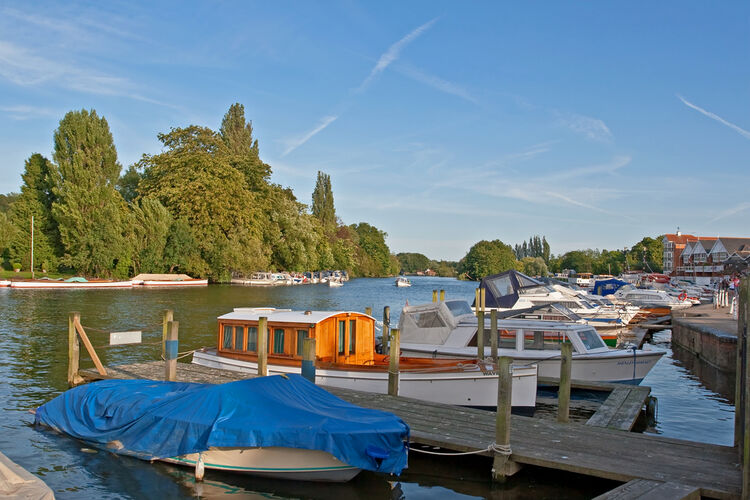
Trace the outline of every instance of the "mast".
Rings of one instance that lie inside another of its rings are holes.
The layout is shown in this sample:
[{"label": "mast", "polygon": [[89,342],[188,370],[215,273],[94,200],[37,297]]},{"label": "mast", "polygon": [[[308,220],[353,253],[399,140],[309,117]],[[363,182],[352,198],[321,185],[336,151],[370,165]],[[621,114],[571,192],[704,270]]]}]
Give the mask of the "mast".
[{"label": "mast", "polygon": [[30,264],[32,279],[34,279],[34,217],[32,214],[31,219],[31,251]]}]

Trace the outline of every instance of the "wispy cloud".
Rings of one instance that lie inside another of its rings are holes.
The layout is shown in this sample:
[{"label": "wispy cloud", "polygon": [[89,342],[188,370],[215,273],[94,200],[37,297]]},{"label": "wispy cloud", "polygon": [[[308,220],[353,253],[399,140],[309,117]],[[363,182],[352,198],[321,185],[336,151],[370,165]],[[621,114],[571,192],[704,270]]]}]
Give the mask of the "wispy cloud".
[{"label": "wispy cloud", "polygon": [[599,119],[572,113],[573,114],[561,115],[558,118],[558,122],[576,133],[582,135],[588,139],[600,142],[610,142],[612,139],[612,133],[603,121]]},{"label": "wispy cloud", "polygon": [[322,118],[319,124],[314,128],[312,130],[301,136],[287,141],[287,147],[281,155],[282,158],[287,155],[310,140],[314,136],[323,130],[336,120],[339,117],[330,115]]},{"label": "wispy cloud", "polygon": [[5,113],[13,119],[18,120],[23,120],[41,117],[48,117],[59,116],[60,113],[54,111],[48,108],[37,107],[24,105],[17,105],[13,106],[4,106],[0,107],[0,111]]},{"label": "wispy cloud", "polygon": [[391,64],[398,59],[402,50],[410,43],[431,27],[437,20],[436,18],[418,27],[395,43],[390,46],[386,52],[382,54],[378,61],[367,77],[358,88],[357,91],[362,91],[381,73]]},{"label": "wispy cloud", "polygon": [[744,202],[721,212],[716,216],[708,222],[714,222],[721,219],[725,218],[743,211],[750,209],[750,202]]},{"label": "wispy cloud", "polygon": [[612,174],[618,170],[628,165],[631,161],[631,157],[627,156],[617,156],[607,163],[573,168],[562,170],[558,173],[552,175],[550,179],[559,180],[581,177],[589,177],[598,174]]},{"label": "wispy cloud", "polygon": [[435,89],[448,94],[454,95],[477,105],[478,100],[465,89],[458,85],[440,78],[436,76],[427,74],[409,65],[405,65],[398,70],[416,81],[423,83]]},{"label": "wispy cloud", "polygon": [[750,132],[749,132],[711,112],[704,109],[688,101],[681,96],[677,95],[678,99],[680,99],[685,105],[718,122],[734,130],[741,135],[746,138],[750,139]]}]

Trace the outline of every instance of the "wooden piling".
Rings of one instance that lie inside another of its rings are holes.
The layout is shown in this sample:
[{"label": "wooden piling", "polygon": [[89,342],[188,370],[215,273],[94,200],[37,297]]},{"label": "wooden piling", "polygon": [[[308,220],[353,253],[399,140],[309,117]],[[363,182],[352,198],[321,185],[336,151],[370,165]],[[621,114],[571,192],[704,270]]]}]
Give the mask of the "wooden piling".
[{"label": "wooden piling", "polygon": [[384,306],[383,313],[383,324],[382,333],[383,353],[388,355],[389,351],[389,346],[390,318],[390,306]]},{"label": "wooden piling", "polygon": [[481,308],[483,312],[486,310],[486,289],[484,288],[480,288],[480,298]]},{"label": "wooden piling", "polygon": [[571,381],[572,347],[570,342],[562,342],[561,347],[560,380],[558,395],[558,410],[557,421],[563,423],[569,422],[569,411],[570,403]]},{"label": "wooden piling", "polygon": [[166,340],[163,343],[163,348],[165,355],[165,381],[176,381],[176,374],[178,351],[178,334],[179,322],[173,321],[168,321],[168,331]]},{"label": "wooden piling", "polygon": [[173,311],[168,309],[163,311],[162,330],[162,358],[165,358],[165,353],[164,346],[167,339],[168,333],[168,323],[174,319]]},{"label": "wooden piling", "polygon": [[369,316],[372,316],[372,307],[365,307],[365,314]]},{"label": "wooden piling", "polygon": [[491,356],[493,360],[498,360],[498,337],[499,339],[497,320],[497,310],[493,308],[490,312],[490,334]]},{"label": "wooden piling", "polygon": [[481,308],[480,299],[480,289],[478,288],[476,289],[475,290],[475,303],[474,301],[475,307],[475,315],[479,316],[478,315]]},{"label": "wooden piling", "polygon": [[442,289],[440,291],[440,302],[444,302],[445,300],[445,291],[446,290]]},{"label": "wooden piling", "polygon": [[512,387],[512,365],[513,359],[509,357],[500,357],[498,361],[498,396],[495,427],[495,440],[496,448],[493,460],[492,473],[493,481],[504,482],[508,476],[514,475],[521,467],[511,460],[510,438]]},{"label": "wooden piling", "polygon": [[746,383],[745,363],[745,359],[747,355],[747,330],[746,326],[747,298],[745,292],[745,281],[742,281],[740,288],[738,315],[737,334],[736,376],[735,387],[735,413],[734,444],[738,449],[739,458],[741,462],[743,458],[744,426],[744,387]]},{"label": "wooden piling", "polygon": [[267,374],[268,337],[267,321],[267,317],[259,317],[258,328],[257,350],[258,348],[257,364],[258,376],[266,376]]},{"label": "wooden piling", "polygon": [[75,324],[80,321],[80,313],[76,312],[70,312],[69,317],[68,333],[69,347],[68,354],[69,354],[68,377],[68,384],[72,387],[83,382],[83,378],[79,376],[80,346],[76,331]]},{"label": "wooden piling", "polygon": [[301,375],[314,384],[316,383],[316,368],[315,364],[316,358],[316,338],[305,338],[303,342],[303,357],[301,365]]},{"label": "wooden piling", "polygon": [[391,329],[391,339],[389,357],[388,394],[392,396],[398,396],[399,388],[399,369],[400,347],[400,329]]},{"label": "wooden piling", "polygon": [[480,308],[477,314],[477,356],[479,360],[484,360],[485,332],[484,311]]},{"label": "wooden piling", "polygon": [[434,303],[438,301],[438,291],[435,289],[433,289],[432,294],[432,302]]},{"label": "wooden piling", "polygon": [[[742,469],[742,498],[750,498],[750,384],[748,384],[748,374],[750,374],[750,358],[748,344],[748,319],[750,319],[750,278],[743,278],[739,292],[738,341],[742,343],[741,397],[740,401],[735,400],[736,408],[740,408],[742,421],[742,455],[741,459]],[[743,318],[740,323],[739,317]]]}]

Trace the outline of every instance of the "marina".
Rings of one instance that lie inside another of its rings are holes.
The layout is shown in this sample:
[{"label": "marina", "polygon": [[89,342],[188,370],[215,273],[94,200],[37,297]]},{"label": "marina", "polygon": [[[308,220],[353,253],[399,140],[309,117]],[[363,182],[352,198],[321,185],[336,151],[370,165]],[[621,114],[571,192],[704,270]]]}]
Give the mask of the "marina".
[{"label": "marina", "polygon": [[[189,350],[216,344],[216,317],[227,311],[227,304],[236,307],[254,305],[282,304],[297,308],[320,308],[331,307],[331,301],[337,300],[336,309],[362,310],[364,305],[371,305],[376,312],[388,304],[392,309],[392,324],[397,324],[401,304],[406,300],[413,304],[423,302],[434,289],[445,290],[447,297],[471,298],[477,283],[433,278],[412,279],[414,284],[411,288],[398,290],[391,279],[369,280],[351,280],[347,286],[348,294],[342,296],[326,287],[295,287],[253,288],[222,286],[177,290],[143,289],[76,292],[75,296],[54,294],[57,298],[56,311],[51,315],[37,308],[29,309],[31,305],[52,296],[50,291],[35,291],[33,296],[28,294],[12,294],[13,290],[5,289],[0,296],[12,314],[6,321],[22,321],[23,315],[32,310],[37,311],[40,328],[58,332],[50,342],[29,342],[33,337],[42,340],[41,333],[30,337],[17,329],[9,330],[9,323],[5,323],[6,343],[31,346],[31,352],[51,352],[35,363],[36,368],[32,373],[17,369],[17,363],[11,362],[6,369],[10,380],[19,380],[11,386],[22,389],[9,397],[12,406],[16,400],[27,408],[34,407],[48,399],[37,390],[25,394],[19,374],[26,374],[40,381],[32,383],[34,387],[47,384],[44,380],[56,381],[51,395],[66,388],[67,341],[64,334],[68,312],[80,309],[83,326],[90,335],[93,345],[97,347],[103,343],[101,330],[131,330],[137,325],[151,325],[153,345],[144,339],[144,346],[114,347],[100,350],[103,366],[130,365],[146,359],[159,359],[162,331],[161,310],[174,307],[176,319],[180,320],[180,350]],[[656,349],[667,347],[667,354],[641,384],[652,388],[651,394],[658,398],[656,422],[647,427],[645,434],[630,433],[637,439],[645,438],[659,444],[675,439],[706,440],[708,453],[700,443],[692,445],[718,463],[722,450],[726,451],[732,443],[733,414],[730,403],[722,403],[724,396],[712,393],[674,369],[676,362],[661,332],[656,332],[652,341]],[[540,496],[558,496],[562,490],[577,498],[591,497],[611,491],[628,478],[623,474],[603,470],[583,481],[592,489],[583,490],[570,486],[568,482],[541,465],[552,461],[549,456],[537,455],[541,451],[532,447],[524,451],[524,445],[514,446],[514,436],[522,437],[524,430],[516,430],[516,421],[524,421],[524,417],[512,416],[511,447],[526,467],[504,485],[492,487],[511,491],[524,483]],[[400,491],[417,495],[426,488],[441,488],[444,496],[467,494],[482,497],[490,496],[488,485],[490,463],[483,462],[483,474],[460,472],[463,463],[473,463],[467,459],[460,460],[443,457],[434,458],[411,453],[409,467],[398,481]],[[41,440],[42,447],[58,450],[52,454],[23,458],[25,453],[6,436],[4,450],[20,464],[31,470],[45,469],[44,461],[52,459],[62,452],[75,471],[78,463],[86,463],[86,470],[96,470],[96,462],[108,469],[109,460],[104,456],[80,451],[80,446],[69,447],[64,437],[53,437],[32,429],[21,430],[21,435],[32,433],[24,440],[33,442]],[[177,486],[173,477],[185,478],[184,473],[170,470],[168,465],[153,466],[133,463],[128,468],[139,470],[153,487],[178,488],[172,492],[175,497],[190,496],[193,487],[181,480]],[[103,488],[129,496],[133,486],[116,478],[128,472],[124,469],[116,474],[106,487],[99,481],[92,482],[91,499]],[[60,475],[48,465],[45,479],[58,495],[65,496],[60,485],[71,480],[89,482],[77,473]],[[576,424],[559,424],[542,416],[530,420],[537,426],[529,435],[544,428],[555,434],[560,432],[559,425],[580,426]],[[439,467],[441,463],[452,463],[451,472],[443,479],[428,479],[429,475],[420,476],[419,471]],[[265,483],[249,482],[245,479],[213,476],[223,484],[234,484],[245,490],[260,487]],[[585,423],[596,413],[599,420],[606,420],[600,410],[619,405],[615,399],[606,399],[581,423]],[[494,433],[475,435],[472,449],[486,448],[494,439]],[[581,434],[571,435],[567,444],[560,444],[556,452],[569,458],[567,447],[586,439]],[[346,491],[356,496],[357,484],[372,486],[373,477],[366,475],[355,479]],[[581,456],[570,464],[572,470],[580,472],[587,459]],[[477,478],[467,483],[448,479],[455,473]],[[676,399],[682,395],[691,399],[691,412],[685,412],[685,404]],[[608,396],[621,400],[619,407],[623,407],[629,397],[613,393]],[[191,364],[177,363],[177,372],[195,369]],[[480,410],[462,409],[466,415],[484,415]],[[428,421],[418,424],[414,415],[416,430],[422,424],[426,441]],[[476,426],[495,429],[492,419]],[[442,427],[438,434],[444,437],[452,435],[447,427]],[[281,493],[284,489],[266,483],[265,487]],[[306,496],[315,496],[315,488],[309,487]],[[148,305],[137,310],[131,308],[135,303]],[[598,463],[604,461],[600,455],[590,459]],[[627,441],[637,451],[644,452],[638,445]],[[727,471],[726,475],[739,474],[735,468]],[[605,440],[612,441],[614,435],[603,434]],[[617,417],[608,420],[615,427]],[[574,400],[571,404],[571,414],[576,407]],[[287,489],[292,497],[297,490]],[[383,395],[376,398],[388,400],[388,396]],[[715,488],[706,482],[705,489]],[[556,458],[565,465],[567,459]],[[670,450],[678,455],[685,451]],[[643,468],[654,469],[641,462]],[[704,470],[703,479],[710,474]],[[436,464],[425,467],[426,462]],[[443,442],[444,450],[450,449]],[[53,352],[48,350],[57,345]],[[144,332],[150,331],[144,326]]]}]

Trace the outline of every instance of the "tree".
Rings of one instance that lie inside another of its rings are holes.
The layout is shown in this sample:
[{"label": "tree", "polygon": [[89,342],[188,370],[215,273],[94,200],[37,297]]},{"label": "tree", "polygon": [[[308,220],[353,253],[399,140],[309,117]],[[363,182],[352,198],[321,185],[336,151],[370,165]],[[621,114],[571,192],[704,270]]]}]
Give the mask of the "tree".
[{"label": "tree", "polygon": [[594,250],[589,249],[583,251],[579,250],[568,252],[560,257],[559,265],[561,269],[567,269],[574,270],[578,273],[594,273],[594,262],[599,256],[598,252]]},{"label": "tree", "polygon": [[227,281],[233,272],[245,272],[265,268],[268,264],[268,252],[263,245],[262,236],[264,231],[263,200],[249,189],[245,174],[233,166],[231,155],[220,135],[205,127],[191,126],[184,128],[179,128],[158,136],[166,150],[159,155],[145,155],[139,163],[144,175],[139,185],[141,196],[154,196],[166,207],[175,218],[187,220],[193,237],[197,243],[203,263],[194,267],[208,270],[208,276],[215,281]]},{"label": "tree", "polygon": [[407,273],[414,273],[419,271],[423,271],[434,266],[431,265],[431,261],[425,256],[419,253],[400,253],[396,255],[399,261],[400,271]]},{"label": "tree", "polygon": [[540,276],[544,277],[548,274],[548,270],[547,266],[542,257],[525,257],[520,261],[523,267],[522,272],[530,276]]},{"label": "tree", "polygon": [[21,194],[10,208],[10,219],[15,228],[14,235],[9,245],[9,257],[12,261],[22,263],[25,269],[30,265],[31,257],[31,222],[33,217],[34,225],[34,264],[35,269],[42,267],[42,263],[46,262],[51,269],[57,267],[57,256],[59,245],[59,236],[51,214],[53,196],[50,181],[51,164],[48,159],[39,154],[34,153],[25,163],[25,168],[22,178],[24,182],[21,189]]},{"label": "tree", "polygon": [[131,203],[138,197],[138,185],[142,176],[138,171],[136,165],[131,165],[117,182],[116,189],[127,203]]},{"label": "tree", "polygon": [[252,190],[256,191],[266,188],[272,169],[260,159],[258,141],[253,138],[252,122],[246,122],[243,105],[235,102],[224,116],[219,134],[227,148],[230,164],[244,175],[248,186]]},{"label": "tree", "polygon": [[355,270],[358,275],[368,277],[398,274],[398,260],[391,260],[391,254],[385,241],[386,233],[367,223],[362,222],[348,226],[356,233],[358,240],[358,247],[355,254]]},{"label": "tree", "polygon": [[57,224],[64,253],[61,261],[81,274],[99,276],[112,276],[120,258],[128,253],[123,232],[124,201],[115,188],[121,168],[117,160],[117,154],[107,122],[94,111],[80,110],[67,113],[54,134],[54,166],[51,170],[51,176],[54,186],[52,191],[55,198],[52,204],[52,215]]},{"label": "tree", "polygon": [[499,240],[488,241],[483,240],[473,245],[465,257],[459,261],[457,270],[459,274],[465,274],[471,279],[478,280],[485,276],[502,272],[512,269],[516,269],[517,263],[514,253],[510,246],[505,244]]},{"label": "tree", "polygon": [[0,194],[0,212],[4,213],[8,212],[12,204],[20,197],[20,193],[10,193],[6,195]]},{"label": "tree", "polygon": [[12,224],[8,218],[5,213],[0,211],[0,257],[4,257],[9,246],[15,235],[16,227]]},{"label": "tree", "polygon": [[331,234],[335,231],[337,224],[337,220],[335,212],[334,201],[331,185],[330,176],[318,170],[316,184],[312,196],[312,213],[320,222],[327,234]]},{"label": "tree", "polygon": [[134,274],[143,273],[162,273],[166,268],[164,261],[164,253],[170,228],[172,224],[172,219],[167,209],[154,197],[147,197],[132,205],[132,232],[133,262]]},{"label": "tree", "polygon": [[190,226],[186,219],[182,218],[181,219],[173,220],[168,231],[163,254],[165,267],[170,273],[179,272],[186,273],[195,276],[206,276],[208,273],[208,269],[200,254],[200,249],[197,242],[192,234]]},{"label": "tree", "polygon": [[645,237],[631,248],[627,256],[632,268],[641,268],[645,271],[662,272],[663,268],[663,235],[654,238]]}]

